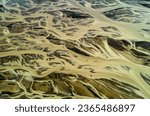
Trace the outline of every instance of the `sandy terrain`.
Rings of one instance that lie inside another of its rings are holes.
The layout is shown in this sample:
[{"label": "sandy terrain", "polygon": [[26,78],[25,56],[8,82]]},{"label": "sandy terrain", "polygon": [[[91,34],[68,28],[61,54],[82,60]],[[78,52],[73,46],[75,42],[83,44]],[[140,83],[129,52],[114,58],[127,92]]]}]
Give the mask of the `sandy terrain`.
[{"label": "sandy terrain", "polygon": [[108,99],[117,98],[121,99],[150,98],[150,9],[150,4],[149,0],[140,1],[140,0],[125,0],[0,0],[0,98],[82,98],[97,98]]}]

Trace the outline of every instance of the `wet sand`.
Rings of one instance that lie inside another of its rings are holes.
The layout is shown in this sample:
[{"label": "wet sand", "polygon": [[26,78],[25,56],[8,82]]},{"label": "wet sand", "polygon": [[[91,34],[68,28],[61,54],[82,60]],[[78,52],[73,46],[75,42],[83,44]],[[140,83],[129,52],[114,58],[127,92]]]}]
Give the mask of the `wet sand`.
[{"label": "wet sand", "polygon": [[96,3],[90,2],[93,0],[86,0],[83,3],[79,0],[22,0],[22,3],[18,0],[0,0],[0,98],[25,99],[23,98],[32,99],[39,98],[46,99],[46,98],[50,99],[54,98],[58,99],[62,98],[77,99],[91,98],[108,99],[137,99],[150,98],[150,25],[150,14],[148,6],[149,2],[138,2],[138,0],[127,2],[124,0],[115,0],[109,1],[100,0]]}]

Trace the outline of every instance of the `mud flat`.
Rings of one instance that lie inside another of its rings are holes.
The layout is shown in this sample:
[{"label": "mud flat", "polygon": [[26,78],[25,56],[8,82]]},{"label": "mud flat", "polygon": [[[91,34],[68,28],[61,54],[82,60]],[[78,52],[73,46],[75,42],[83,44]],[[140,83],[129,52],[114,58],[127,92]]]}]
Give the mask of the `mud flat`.
[{"label": "mud flat", "polygon": [[131,0],[130,2],[125,0],[46,0],[21,0],[0,0],[0,99],[8,98],[11,99],[37,98],[41,99],[50,98],[57,98],[59,99],[64,98],[76,99],[83,98],[122,99],[139,99],[150,98],[150,28],[149,24],[150,16],[149,8],[150,2],[146,0],[142,2],[138,0]]}]

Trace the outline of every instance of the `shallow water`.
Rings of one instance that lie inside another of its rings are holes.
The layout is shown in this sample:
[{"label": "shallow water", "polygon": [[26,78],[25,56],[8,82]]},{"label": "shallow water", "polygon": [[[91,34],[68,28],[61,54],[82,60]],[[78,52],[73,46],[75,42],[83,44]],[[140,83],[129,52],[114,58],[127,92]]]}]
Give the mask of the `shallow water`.
[{"label": "shallow water", "polygon": [[123,99],[150,98],[150,25],[150,19],[149,2],[140,2],[137,0],[132,0],[130,3],[125,0],[96,0],[100,2],[92,2],[92,0],[85,0],[85,2],[80,2],[80,0],[22,0],[22,2],[19,0],[0,0],[0,98],[79,98],[95,98],[110,99],[115,98]]}]

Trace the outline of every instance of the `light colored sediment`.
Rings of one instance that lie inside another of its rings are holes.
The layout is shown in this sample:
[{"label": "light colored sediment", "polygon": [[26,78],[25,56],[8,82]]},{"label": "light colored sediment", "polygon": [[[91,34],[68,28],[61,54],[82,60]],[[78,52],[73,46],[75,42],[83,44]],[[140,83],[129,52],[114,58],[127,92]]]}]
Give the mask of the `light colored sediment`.
[{"label": "light colored sediment", "polygon": [[[0,21],[0,34],[4,34],[0,38],[0,98],[77,98],[150,98],[150,50],[150,35],[148,30],[150,30],[149,25],[146,24],[149,19],[150,12],[148,12],[147,7],[139,6],[134,6],[130,4],[127,4],[118,0],[115,0],[116,4],[115,6],[110,6],[99,9],[94,9],[88,6],[84,6],[75,0],[58,0],[58,2],[46,1],[48,2],[35,3],[31,0],[29,0],[29,7],[25,7],[18,3],[18,5],[14,7],[9,4],[9,6],[5,0],[0,0],[0,2],[4,5],[0,7],[7,10],[0,12],[0,18],[3,17]],[[127,16],[123,11],[122,18],[132,19],[129,22],[119,21],[119,16],[116,15],[117,19],[110,18],[108,13],[115,9],[119,8],[132,7],[131,11],[136,10],[143,12],[143,16],[136,11],[133,17],[128,14]],[[136,14],[145,17],[145,20],[139,19],[143,22],[136,23],[132,23],[133,18],[137,19]],[[21,6],[25,10],[21,10],[18,6]],[[14,10],[19,13],[10,13]],[[63,7],[59,7],[59,5],[64,5]],[[34,9],[38,7],[40,9]]]}]

